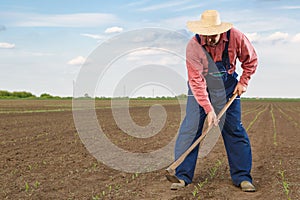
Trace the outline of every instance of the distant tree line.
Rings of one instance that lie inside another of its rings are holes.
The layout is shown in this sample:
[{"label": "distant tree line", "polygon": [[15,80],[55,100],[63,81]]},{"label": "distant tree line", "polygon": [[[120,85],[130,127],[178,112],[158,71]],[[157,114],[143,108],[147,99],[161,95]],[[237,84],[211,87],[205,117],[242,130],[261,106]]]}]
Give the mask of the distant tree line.
[{"label": "distant tree line", "polygon": [[3,90],[0,90],[0,98],[36,98],[36,96],[29,92],[21,91],[17,91],[11,92]]},{"label": "distant tree line", "polygon": [[[32,92],[21,91],[17,91],[11,92],[4,90],[0,90],[0,99],[71,99],[74,97],[67,97],[53,96],[47,93],[43,93],[39,96],[37,96],[31,93]],[[153,100],[157,99],[166,100],[180,98],[178,99],[183,99],[187,97],[185,94],[182,94],[175,97],[161,96],[163,97],[137,97],[133,98],[125,97],[113,97],[115,98],[107,97],[98,97],[94,98],[97,100],[101,100],[120,99],[128,99],[147,100]],[[86,94],[82,97],[77,98],[80,99],[94,99],[91,97],[87,94]]]},{"label": "distant tree line", "polygon": [[4,90],[0,90],[0,99],[70,99],[73,97],[65,97],[53,96],[47,93],[44,93],[39,96],[37,96],[31,93],[32,92],[21,91],[17,91],[11,92]]}]

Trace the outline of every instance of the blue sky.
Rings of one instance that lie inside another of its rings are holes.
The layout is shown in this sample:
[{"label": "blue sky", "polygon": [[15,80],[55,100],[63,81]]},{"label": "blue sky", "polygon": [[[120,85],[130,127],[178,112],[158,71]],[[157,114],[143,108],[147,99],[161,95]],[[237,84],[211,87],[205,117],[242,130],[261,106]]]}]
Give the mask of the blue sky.
[{"label": "blue sky", "polygon": [[[17,91],[29,91],[36,95],[43,93],[62,96],[73,96],[73,82],[77,78],[83,63],[98,46],[111,38],[129,31],[149,27],[165,28],[184,33],[188,37],[193,36],[186,28],[186,21],[191,20],[197,20],[205,9],[215,9],[219,11],[223,21],[232,22],[234,26],[244,32],[253,43],[259,56],[259,66],[256,73],[250,81],[248,90],[245,96],[254,97],[300,97],[300,93],[298,88],[300,69],[298,58],[300,50],[300,2],[295,0],[286,1],[276,0],[251,0],[247,1],[227,0],[198,1],[194,0],[174,1],[143,0],[135,1],[118,1],[114,0],[108,1],[84,0],[2,0],[0,6],[0,90]],[[97,96],[109,96],[112,89],[108,86],[118,83],[118,76],[113,73],[121,69],[126,73],[126,64],[121,60],[110,72],[106,79],[106,91],[99,89]],[[184,62],[181,63],[179,73],[186,77]],[[148,88],[148,93],[144,90],[144,95],[153,95],[154,89]],[[155,95],[163,95],[163,91],[155,88]],[[166,62],[166,59],[160,58],[156,62]],[[130,63],[126,63],[130,69]]]}]

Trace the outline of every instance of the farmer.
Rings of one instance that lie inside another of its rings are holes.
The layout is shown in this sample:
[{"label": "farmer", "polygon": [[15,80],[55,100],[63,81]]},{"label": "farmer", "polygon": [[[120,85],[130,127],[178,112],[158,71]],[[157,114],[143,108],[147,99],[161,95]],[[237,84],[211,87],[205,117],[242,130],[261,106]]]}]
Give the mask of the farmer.
[{"label": "farmer", "polygon": [[[216,10],[208,10],[203,12],[200,20],[194,21],[189,21],[187,24],[188,29],[196,34],[189,42],[186,49],[186,63],[188,74],[188,87],[189,87],[186,111],[186,116],[180,127],[175,147],[175,159],[178,159],[202,133],[203,125],[206,117],[209,124],[219,125],[221,130],[227,154],[233,184],[239,187],[244,191],[253,193],[256,189],[252,184],[252,178],[250,174],[252,163],[251,147],[248,136],[241,122],[241,115],[240,100],[239,96],[246,92],[247,86],[251,76],[255,72],[258,63],[256,53],[250,42],[243,33],[232,27],[232,23],[221,22],[219,14]],[[177,189],[185,186],[191,183],[193,178],[198,154],[199,144],[186,158],[176,170],[176,176],[181,183],[172,183],[171,189]],[[225,117],[218,121],[216,115],[222,108],[231,96],[236,93],[238,95],[226,112]],[[241,62],[242,74],[238,80],[236,71],[235,73],[237,59]]]}]

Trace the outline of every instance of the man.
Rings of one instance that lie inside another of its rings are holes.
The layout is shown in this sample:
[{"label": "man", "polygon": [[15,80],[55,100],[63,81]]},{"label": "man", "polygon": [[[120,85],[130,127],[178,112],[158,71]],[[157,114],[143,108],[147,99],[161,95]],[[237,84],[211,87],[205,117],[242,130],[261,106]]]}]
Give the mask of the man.
[{"label": "man", "polygon": [[[233,102],[226,112],[226,116],[221,121],[219,125],[221,130],[227,154],[233,184],[239,187],[244,191],[249,192],[253,192],[256,190],[252,183],[252,178],[250,174],[252,163],[252,159],[250,142],[247,134],[241,122],[241,115],[240,100],[239,96],[246,92],[247,86],[251,76],[255,72],[258,63],[256,53],[253,47],[245,35],[235,28],[231,23],[221,22],[219,14],[216,10],[208,10],[203,12],[199,21],[189,21],[187,24],[188,29],[196,34],[189,42],[186,49],[186,63],[188,74],[188,81],[189,89],[186,112],[185,118],[180,127],[175,147],[175,159],[181,156],[202,133],[203,125],[206,117],[209,125],[213,124],[217,126],[219,122],[216,115],[221,109],[232,95],[237,93],[238,97]],[[181,183],[173,183],[170,189],[177,189],[185,186],[191,183],[193,178],[198,154],[199,144],[186,158],[176,170],[176,176]],[[236,58],[241,62],[242,74],[237,81],[236,64]]]}]

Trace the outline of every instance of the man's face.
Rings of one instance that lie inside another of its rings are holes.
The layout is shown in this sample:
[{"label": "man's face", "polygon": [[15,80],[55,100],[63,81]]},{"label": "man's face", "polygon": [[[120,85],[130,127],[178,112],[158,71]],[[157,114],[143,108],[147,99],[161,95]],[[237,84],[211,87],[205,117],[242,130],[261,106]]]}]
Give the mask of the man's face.
[{"label": "man's face", "polygon": [[207,45],[212,46],[216,46],[220,39],[220,34],[215,35],[205,36],[204,37]]}]

